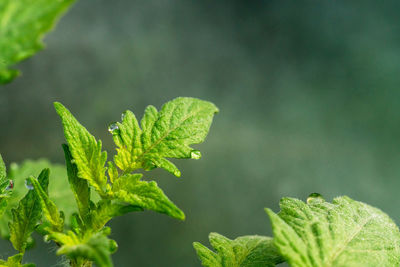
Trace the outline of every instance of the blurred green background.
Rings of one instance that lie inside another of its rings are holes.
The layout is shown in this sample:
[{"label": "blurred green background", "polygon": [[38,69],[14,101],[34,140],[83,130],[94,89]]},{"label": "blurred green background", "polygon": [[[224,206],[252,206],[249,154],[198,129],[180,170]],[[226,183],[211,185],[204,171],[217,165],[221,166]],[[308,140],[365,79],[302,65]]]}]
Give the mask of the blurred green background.
[{"label": "blurred green background", "polygon": [[[178,179],[160,169],[151,174],[169,196],[188,215],[185,222],[176,221],[166,216],[150,212],[136,213],[115,219],[111,224],[114,239],[121,245],[113,258],[115,266],[201,266],[191,245],[194,240],[207,243],[208,232],[215,231],[232,238],[248,234],[271,234],[269,221],[263,209],[270,206],[277,212],[279,199],[284,196],[296,197],[304,200],[310,192],[319,192],[330,200],[337,195],[345,195],[381,208],[399,223],[400,213],[398,196],[400,169],[400,25],[398,21],[399,1],[351,1],[132,1],[80,0],[61,21],[56,30],[46,38],[47,49],[20,65],[24,75],[0,90],[0,150],[7,163],[43,157],[62,163],[63,155],[60,144],[64,141],[61,125],[52,106],[52,101],[62,101],[91,133],[102,140],[110,158],[114,152],[112,140],[107,130],[108,123],[118,120],[122,111],[129,109],[141,116],[148,103],[159,107],[165,102],[179,96],[191,96],[214,102],[222,110],[215,119],[206,142],[198,146],[204,157],[198,161],[174,161],[182,171],[182,178]],[[26,261],[34,261],[40,266],[60,266],[62,261],[54,256],[55,246],[43,243],[38,236],[38,246],[27,254]],[[11,246],[1,241],[1,257],[12,254]]]}]

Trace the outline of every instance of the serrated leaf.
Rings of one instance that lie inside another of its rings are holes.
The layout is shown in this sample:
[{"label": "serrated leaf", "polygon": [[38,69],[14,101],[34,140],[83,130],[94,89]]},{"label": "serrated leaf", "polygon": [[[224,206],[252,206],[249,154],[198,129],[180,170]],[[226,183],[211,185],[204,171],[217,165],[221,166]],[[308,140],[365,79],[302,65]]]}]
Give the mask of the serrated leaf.
[{"label": "serrated leaf", "polygon": [[[25,185],[25,180],[30,176],[37,177],[43,169],[47,168],[50,169],[51,176],[51,180],[49,184],[49,189],[50,197],[55,203],[65,214],[66,218],[68,218],[75,212],[78,210],[74,201],[71,201],[74,197],[69,185],[66,174],[66,170],[64,166],[60,164],[53,164],[44,158],[39,160],[27,160],[19,164],[13,163],[10,165],[9,178],[14,182],[13,190],[9,190],[9,196],[7,200],[8,202],[4,214],[0,218],[0,234],[2,238],[9,239],[9,231],[8,224],[12,217],[11,209],[17,207],[20,200],[25,196],[28,191],[27,187]],[[69,223],[69,219],[65,222]]]},{"label": "serrated leaf", "polygon": [[[12,220],[9,224],[10,234],[10,239],[15,249],[22,253],[24,253],[31,235],[34,230],[37,223],[41,217],[41,206],[39,200],[34,192],[31,189],[19,203],[18,207],[12,210]],[[39,176],[38,180],[42,188],[47,188],[49,181],[49,169],[44,169]]]},{"label": "serrated leaf", "polygon": [[[77,235],[70,231],[67,234],[55,232],[49,234],[49,239],[54,240],[62,246],[57,251],[57,255],[65,255],[74,261],[81,263],[86,262],[89,260],[95,262],[97,266],[102,267],[112,267],[111,255],[115,250],[116,242],[106,237],[109,233],[109,229],[104,231],[101,231],[94,234],[89,234],[83,237],[84,238],[79,238]],[[87,266],[82,264],[76,264],[75,266]]]},{"label": "serrated leaf", "polygon": [[203,266],[208,267],[271,267],[284,261],[273,244],[273,238],[255,235],[253,236],[245,236],[234,239],[236,240],[231,240],[217,233],[211,233],[209,237],[210,242],[216,253],[196,241],[193,245]]},{"label": "serrated leaf", "polygon": [[30,57],[43,48],[43,44],[41,40],[45,34],[53,28],[58,19],[75,0],[37,0],[33,1],[27,0],[2,0],[0,3],[0,84],[10,82],[14,77],[18,76],[19,71],[9,68],[13,65],[25,59]]},{"label": "serrated leaf", "polygon": [[87,180],[96,190],[103,197],[107,182],[107,178],[105,174],[105,163],[107,159],[107,153],[101,151],[102,147],[101,140],[97,141],[74,117],[61,103],[54,103],[55,108],[61,119],[63,124],[65,137],[68,143],[71,154],[78,169],[78,175],[79,177]]},{"label": "serrated leaf", "polygon": [[292,267],[325,266],[333,267],[344,266],[348,267],[399,266],[400,262],[400,233],[398,228],[388,216],[380,210],[363,203],[355,201],[347,197],[334,198],[331,204],[320,199],[309,199],[308,204],[294,198],[285,198],[280,201],[281,210],[278,215],[267,208],[267,212],[270,217],[274,234],[275,244],[282,255]]},{"label": "serrated leaf", "polygon": [[199,151],[193,149],[189,145],[202,143],[208,133],[214,114],[218,112],[217,107],[210,102],[192,98],[179,97],[165,104],[159,112],[152,106],[147,107],[141,122],[141,130],[135,115],[131,112],[127,110],[121,123],[117,122],[111,129],[115,143],[119,148],[117,149],[118,153],[114,159],[117,166],[126,173],[141,168],[149,170],[155,167],[163,168],[179,177],[181,173],[174,164],[164,158],[193,158],[198,159],[200,156]]},{"label": "serrated leaf", "polygon": [[119,200],[144,209],[149,210],[155,211],[160,213],[164,213],[172,217],[177,219],[184,220],[185,216],[183,212],[172,203],[164,193],[157,185],[157,183],[153,181],[149,182],[140,180],[142,176],[141,174],[129,174],[120,177],[114,182],[112,190],[115,196]]},{"label": "serrated leaf", "polygon": [[78,177],[78,170],[76,164],[72,163],[73,159],[69,149],[68,145],[62,145],[65,156],[66,164],[68,179],[72,192],[73,191],[78,208],[80,214],[83,220],[85,219],[89,212],[90,200],[90,189],[86,180]]},{"label": "serrated leaf", "polygon": [[35,195],[38,197],[41,207],[44,218],[51,224],[52,230],[57,231],[62,231],[64,226],[64,219],[62,215],[58,210],[57,206],[54,203],[48,196],[47,192],[47,188],[43,188],[37,179],[33,178],[34,177],[29,177],[27,180],[30,182],[34,189]]}]

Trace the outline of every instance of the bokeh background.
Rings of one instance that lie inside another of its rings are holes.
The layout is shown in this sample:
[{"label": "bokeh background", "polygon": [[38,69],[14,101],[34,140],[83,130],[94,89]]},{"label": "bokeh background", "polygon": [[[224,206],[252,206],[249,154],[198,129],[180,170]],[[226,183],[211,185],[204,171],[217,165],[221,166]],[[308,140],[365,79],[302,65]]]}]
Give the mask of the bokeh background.
[{"label": "bokeh background", "polygon": [[[312,192],[319,192],[329,200],[338,195],[345,195],[381,208],[400,224],[400,215],[398,191],[400,187],[400,27],[398,19],[399,1],[351,1],[184,1],[80,0],[60,22],[55,31],[46,37],[47,49],[19,65],[24,75],[7,86],[0,87],[0,150],[7,163],[43,157],[62,163],[63,155],[60,144],[64,141],[61,125],[52,106],[52,101],[62,101],[91,133],[102,140],[110,158],[115,148],[107,129],[108,124],[119,119],[122,111],[130,109],[140,117],[147,104],[158,106],[178,96],[196,97],[214,102],[222,110],[215,119],[206,142],[198,146],[204,157],[198,161],[174,161],[182,171],[184,178],[177,179],[165,171],[157,170],[151,174],[169,196],[188,215],[185,222],[176,221],[166,216],[150,212],[130,214],[116,219],[110,224],[113,230],[112,236],[121,246],[113,258],[115,266],[201,266],[191,245],[194,240],[207,243],[208,232],[216,231],[231,238],[248,234],[271,235],[269,221],[263,209],[268,206],[278,212],[279,198],[289,196],[304,199]],[[54,256],[55,247],[43,243],[38,236],[38,246],[27,254],[27,261],[35,261],[40,266],[61,266],[60,260]],[[1,257],[13,252],[7,243],[1,242]]]}]

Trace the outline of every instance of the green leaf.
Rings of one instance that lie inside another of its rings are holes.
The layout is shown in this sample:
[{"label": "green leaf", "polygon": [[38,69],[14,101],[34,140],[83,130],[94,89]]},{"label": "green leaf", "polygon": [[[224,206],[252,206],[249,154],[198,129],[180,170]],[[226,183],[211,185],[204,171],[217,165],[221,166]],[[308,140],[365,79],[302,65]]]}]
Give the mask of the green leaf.
[{"label": "green leaf", "polygon": [[135,116],[131,111],[125,111],[122,122],[118,122],[110,126],[114,141],[119,148],[117,149],[118,153],[114,159],[117,166],[126,173],[141,168],[149,170],[155,167],[163,168],[179,177],[181,174],[175,165],[164,158],[189,158],[198,159],[201,157],[200,152],[190,147],[190,145],[202,143],[207,135],[214,115],[218,110],[216,106],[210,102],[199,100],[200,99],[179,97],[165,104],[159,113],[154,106],[148,106],[141,121],[141,130]]},{"label": "green leaf", "polygon": [[88,185],[87,180],[79,178],[78,175],[78,170],[76,164],[72,163],[73,159],[68,146],[64,144],[63,147],[66,163],[68,178],[69,183],[74,194],[76,202],[78,206],[79,212],[82,218],[85,219],[89,212],[90,200],[90,189]]},{"label": "green leaf", "polygon": [[110,220],[115,217],[123,215],[130,212],[143,211],[143,208],[139,207],[140,206],[128,205],[110,200],[100,200],[95,207],[91,208],[89,216],[90,220],[90,228],[93,230],[99,230],[103,228],[106,224]]},{"label": "green leaf", "polygon": [[105,172],[105,164],[107,157],[107,153],[101,151],[102,145],[100,140],[98,141],[75,119],[68,109],[66,109],[61,103],[54,103],[55,108],[61,119],[63,124],[65,137],[68,143],[71,154],[78,169],[78,176],[89,181],[90,185],[94,187],[101,196],[104,196],[104,190],[106,189],[107,179]]},{"label": "green leaf", "polygon": [[114,182],[112,190],[116,197],[121,201],[131,204],[131,205],[140,207],[147,210],[152,210],[157,212],[164,213],[172,217],[177,219],[184,220],[185,216],[183,212],[173,204],[163,192],[157,185],[157,183],[153,181],[149,182],[145,181],[141,181],[142,174],[127,174],[119,178]]},{"label": "green leaf", "polygon": [[[26,160],[20,164],[12,163],[10,166],[9,177],[13,182],[14,186],[13,190],[6,191],[9,195],[7,202],[8,202],[3,215],[0,214],[0,236],[3,238],[8,239],[10,234],[8,224],[11,221],[12,217],[11,209],[16,208],[18,205],[20,200],[25,196],[28,191],[27,187],[25,185],[25,180],[30,176],[38,177],[41,171],[46,168],[50,169],[51,179],[49,186],[49,196],[55,203],[65,214],[66,218],[70,218],[71,215],[78,210],[74,201],[71,201],[74,197],[69,185],[66,174],[66,170],[64,166],[60,164],[53,164],[45,159],[38,160]],[[65,222],[69,223],[70,219]]]},{"label": "green leaf", "polygon": [[64,219],[62,213],[59,212],[57,207],[54,203],[54,202],[49,199],[47,192],[47,188],[43,188],[41,184],[40,184],[38,180],[30,176],[27,180],[31,183],[34,189],[35,194],[38,198],[41,205],[42,212],[44,216],[45,219],[50,223],[53,230],[56,231],[62,231],[63,229],[64,223]]},{"label": "green leaf", "polygon": [[104,230],[93,234],[89,234],[83,237],[84,238],[79,238],[77,235],[70,231],[67,234],[54,232],[50,234],[48,238],[52,240],[55,240],[58,244],[62,244],[60,250],[59,248],[56,255],[65,255],[69,257],[69,258],[78,262],[83,262],[87,260],[94,261],[98,267],[112,267],[111,255],[116,249],[116,242],[106,237],[109,233],[108,227]]},{"label": "green leaf", "polygon": [[[0,153],[0,218],[2,217],[7,208],[8,204],[8,200],[10,196],[11,192],[9,192],[10,179],[7,179],[6,167],[1,155]],[[0,225],[0,236],[2,231],[1,228],[2,228]]]},{"label": "green leaf", "polygon": [[[31,239],[31,235],[34,230],[36,225],[41,217],[41,206],[39,201],[34,191],[30,190],[20,202],[17,208],[12,209],[12,220],[9,224],[10,234],[10,239],[15,249],[24,254],[26,248],[28,244],[28,240]],[[49,181],[49,169],[44,169],[39,176],[38,180],[42,188],[47,188]]]},{"label": "green leaf", "polygon": [[2,0],[0,3],[0,84],[9,82],[15,77],[19,75],[19,71],[9,68],[13,65],[25,59],[30,57],[43,48],[43,44],[41,40],[46,32],[51,30],[58,19],[68,8],[75,0],[37,0],[33,1],[29,0]]},{"label": "green leaf", "polygon": [[6,181],[6,175],[7,177],[6,171],[6,167],[2,157],[0,153],[0,183],[4,181],[5,179]]},{"label": "green leaf", "polygon": [[111,184],[112,183],[114,183],[114,179],[115,180],[117,179],[119,175],[118,171],[116,167],[113,163],[114,162],[108,162],[108,172]]},{"label": "green leaf", "polygon": [[8,257],[7,261],[1,260],[0,261],[0,267],[34,267],[37,265],[31,264],[23,264],[22,266],[21,262],[23,257],[23,254],[21,253],[19,254],[17,254],[10,257]]},{"label": "green leaf", "polygon": [[273,238],[255,235],[253,236],[246,236],[240,237],[234,240],[231,240],[217,233],[210,233],[209,238],[210,242],[216,252],[212,251],[196,241],[193,245],[203,266],[208,267],[268,267],[273,266],[284,261],[273,244]]},{"label": "green leaf", "polygon": [[355,201],[347,197],[337,197],[330,204],[319,197],[310,197],[307,204],[299,200],[291,198],[283,198],[280,203],[281,210],[278,215],[268,209],[266,211],[270,217],[274,234],[274,243],[282,255],[292,267],[325,266],[367,267],[380,266],[400,266],[400,233],[398,228],[388,216],[380,210],[363,203]]}]

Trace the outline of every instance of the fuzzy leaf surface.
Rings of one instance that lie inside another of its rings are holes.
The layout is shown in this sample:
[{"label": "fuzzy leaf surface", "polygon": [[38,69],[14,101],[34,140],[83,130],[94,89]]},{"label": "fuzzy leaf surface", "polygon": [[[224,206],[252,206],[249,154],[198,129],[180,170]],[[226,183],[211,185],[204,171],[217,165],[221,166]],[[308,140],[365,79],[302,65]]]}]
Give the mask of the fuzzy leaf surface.
[{"label": "fuzzy leaf surface", "polygon": [[120,177],[114,182],[112,190],[118,200],[127,203],[131,205],[140,207],[144,209],[149,210],[155,211],[160,213],[164,213],[172,217],[177,219],[184,220],[185,216],[183,212],[172,203],[164,193],[158,186],[156,182],[152,181],[149,182],[140,180],[142,176],[141,174],[129,174]]},{"label": "fuzzy leaf surface", "polygon": [[9,82],[20,73],[18,70],[10,69],[11,66],[25,59],[30,57],[43,48],[43,44],[41,40],[45,34],[53,28],[58,19],[68,8],[75,0],[20,0],[2,0],[0,3],[0,84]]},{"label": "fuzzy leaf surface", "polygon": [[75,118],[61,103],[54,103],[55,108],[61,119],[63,124],[65,137],[68,143],[71,154],[78,169],[78,177],[85,179],[98,191],[100,195],[103,195],[107,182],[107,178],[105,174],[105,164],[107,157],[107,153],[101,151],[102,147],[101,140],[97,141]]},{"label": "fuzzy leaf surface", "polygon": [[165,158],[192,158],[197,159],[201,157],[200,152],[190,147],[193,144],[198,144],[204,141],[208,133],[214,114],[218,112],[218,108],[213,103],[193,98],[180,97],[164,104],[159,113],[154,106],[148,106],[141,121],[141,129],[134,114],[129,111],[125,112],[121,123],[117,122],[112,132],[114,141],[119,148],[114,160],[117,166],[125,172],[130,172],[136,169],[142,168],[148,170],[157,167],[163,168],[175,175],[179,177],[181,174],[175,165]]},{"label": "fuzzy leaf surface", "polygon": [[276,247],[291,266],[296,267],[320,266],[325,267],[349,267],[400,266],[400,234],[399,230],[392,220],[382,211],[361,202],[355,201],[347,197],[339,197],[334,199],[331,204],[321,199],[311,200],[307,204],[297,199],[289,198],[283,198],[280,203],[281,211],[277,214],[267,209],[272,225]]},{"label": "fuzzy leaf surface", "polygon": [[259,236],[246,236],[240,237],[234,240],[231,240],[217,233],[211,233],[209,236],[210,243],[215,250],[215,252],[211,250],[196,241],[193,245],[203,266],[208,267],[267,267],[274,266],[279,263],[283,262],[283,258],[282,258],[273,244],[273,239],[269,237]]},{"label": "fuzzy leaf surface", "polygon": [[[10,234],[10,239],[15,249],[22,253],[24,253],[31,235],[34,230],[36,225],[41,217],[41,206],[39,200],[36,195],[34,191],[30,190],[19,203],[17,208],[12,209],[12,220],[9,224]],[[38,180],[42,188],[46,188],[47,189],[49,181],[49,169],[45,169],[39,174]]]}]

